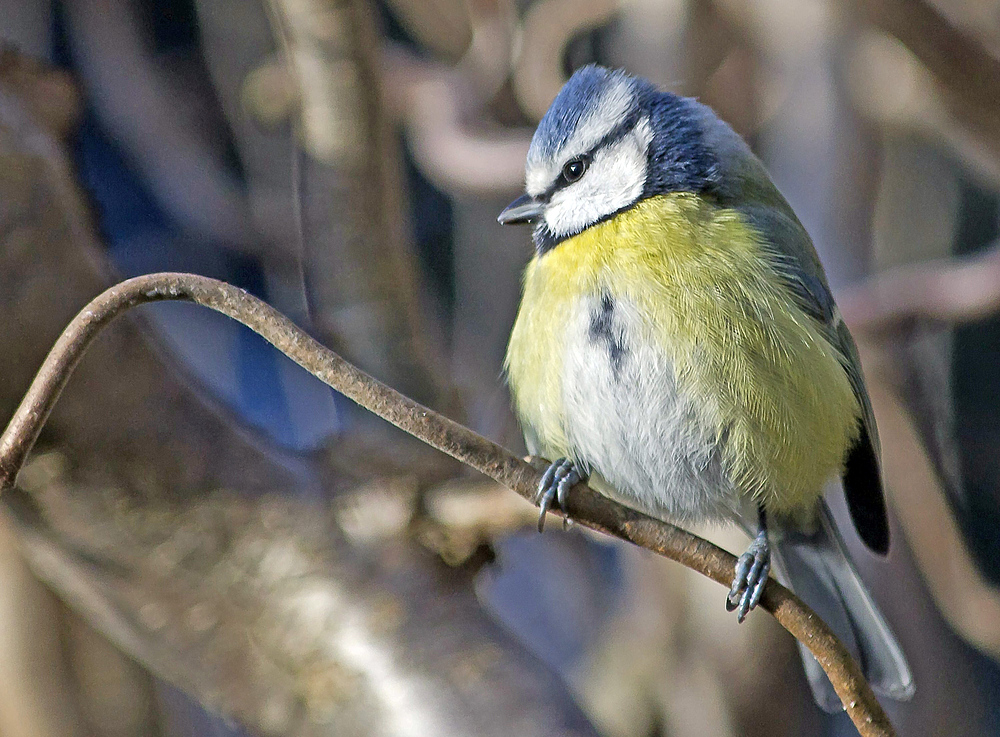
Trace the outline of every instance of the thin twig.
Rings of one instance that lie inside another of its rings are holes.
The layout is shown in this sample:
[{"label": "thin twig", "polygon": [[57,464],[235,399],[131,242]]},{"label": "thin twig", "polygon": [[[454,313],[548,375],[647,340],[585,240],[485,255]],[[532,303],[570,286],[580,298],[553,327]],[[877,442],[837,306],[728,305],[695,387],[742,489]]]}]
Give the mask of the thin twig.
[{"label": "thin twig", "polygon": [[989,105],[995,110],[1000,101],[1000,61],[990,53],[974,35],[954,25],[935,4],[926,0],[845,0],[845,4],[857,10],[870,22],[895,36],[913,52],[941,82],[953,88],[957,94],[963,95],[970,105]]},{"label": "thin twig", "polygon": [[[496,444],[380,383],[317,342],[273,308],[242,290],[222,282],[190,274],[163,273],[132,278],[105,291],[76,316],[53,347],[0,440],[0,489],[10,488],[75,365],[103,327],[130,308],[143,303],[168,300],[191,301],[225,314],[252,329],[320,380],[396,426],[505,485],[533,502],[540,473]],[[795,595],[772,579],[768,583],[760,604],[813,653],[827,674],[862,737],[890,737],[896,733],[853,659],[826,624]],[[716,546],[677,527],[634,511],[580,485],[570,495],[567,512],[580,524],[633,543],[677,561],[727,587],[730,586],[736,558]]]},{"label": "thin twig", "polygon": [[1000,156],[1000,119],[997,114],[1000,109],[1000,61],[992,55],[970,34],[954,26],[934,4],[925,0],[842,0],[843,4],[858,13],[874,25],[892,35],[908,47],[937,79],[952,111],[983,138],[995,156]]},{"label": "thin twig", "polygon": [[913,320],[928,320],[952,324],[960,324],[986,318],[1000,310],[1000,244],[977,255],[902,266],[877,275],[838,294],[840,309],[851,329],[857,333],[879,336]]},{"label": "thin twig", "polygon": [[522,35],[512,78],[513,88],[521,108],[528,116],[536,120],[541,118],[566,80],[562,59],[567,44],[586,30],[600,26],[612,16],[619,4],[613,0],[547,0],[533,5],[521,21]]}]

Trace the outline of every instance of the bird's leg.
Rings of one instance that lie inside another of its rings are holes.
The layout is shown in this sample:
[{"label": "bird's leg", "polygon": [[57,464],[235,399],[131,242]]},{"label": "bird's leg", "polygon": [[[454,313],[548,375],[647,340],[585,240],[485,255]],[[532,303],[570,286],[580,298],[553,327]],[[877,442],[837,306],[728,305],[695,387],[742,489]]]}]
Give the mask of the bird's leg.
[{"label": "bird's leg", "polygon": [[539,532],[543,531],[546,513],[552,506],[554,501],[565,514],[568,491],[571,487],[583,480],[583,475],[577,470],[576,466],[570,459],[560,458],[550,465],[540,481],[536,498],[536,502],[540,507],[538,526]]},{"label": "bird's leg", "polygon": [[767,535],[766,513],[763,508],[759,508],[759,532],[747,551],[739,559],[736,565],[734,580],[726,601],[727,611],[737,610],[738,621],[742,624],[748,612],[758,605],[769,576],[771,553]]}]

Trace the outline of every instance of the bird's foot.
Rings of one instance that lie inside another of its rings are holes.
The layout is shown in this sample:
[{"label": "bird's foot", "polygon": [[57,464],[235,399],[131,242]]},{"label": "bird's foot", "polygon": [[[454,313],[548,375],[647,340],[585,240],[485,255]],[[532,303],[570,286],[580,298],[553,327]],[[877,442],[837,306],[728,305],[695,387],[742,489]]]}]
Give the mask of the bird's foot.
[{"label": "bird's foot", "polygon": [[[583,476],[570,459],[560,458],[549,466],[539,483],[536,501],[540,508],[538,523],[538,531],[543,532],[546,513],[555,504],[565,513],[567,496],[570,488],[583,480]],[[564,516],[564,522],[568,522],[568,516]]]},{"label": "bird's foot", "polygon": [[771,552],[765,531],[761,531],[738,561],[736,565],[734,579],[727,599],[726,606],[728,611],[736,610],[738,622],[742,623],[749,612],[758,605],[769,577]]}]

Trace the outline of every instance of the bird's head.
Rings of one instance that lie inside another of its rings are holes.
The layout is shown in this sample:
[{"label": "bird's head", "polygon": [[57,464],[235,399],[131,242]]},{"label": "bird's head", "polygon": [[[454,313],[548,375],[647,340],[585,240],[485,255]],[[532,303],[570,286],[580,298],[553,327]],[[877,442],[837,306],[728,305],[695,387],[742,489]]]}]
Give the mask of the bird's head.
[{"label": "bird's head", "polygon": [[592,65],[579,69],[563,87],[538,125],[531,142],[526,163],[526,193],[508,206],[497,219],[502,224],[533,223],[535,246],[542,254],[561,242],[651,196],[671,192],[712,193],[719,181],[719,167],[703,133],[706,119],[717,120],[709,109],[693,100],[657,90],[650,82],[624,73]]}]

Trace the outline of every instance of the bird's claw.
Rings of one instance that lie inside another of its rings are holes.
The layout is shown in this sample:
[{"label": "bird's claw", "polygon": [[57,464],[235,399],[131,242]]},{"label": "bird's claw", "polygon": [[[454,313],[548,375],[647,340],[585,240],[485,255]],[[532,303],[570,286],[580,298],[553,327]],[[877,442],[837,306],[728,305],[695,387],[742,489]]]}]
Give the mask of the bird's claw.
[{"label": "bird's claw", "polygon": [[760,600],[767,582],[770,570],[770,548],[765,532],[758,535],[745,553],[737,561],[734,578],[726,603],[727,611],[736,610],[738,622],[742,623],[749,612],[756,607]]},{"label": "bird's claw", "polygon": [[[554,503],[565,513],[568,490],[584,479],[572,461],[565,458],[560,458],[551,464],[544,474],[539,484],[536,502],[540,508],[538,523],[538,531],[543,532],[545,516]],[[564,516],[564,523],[568,522],[568,516]]]}]

